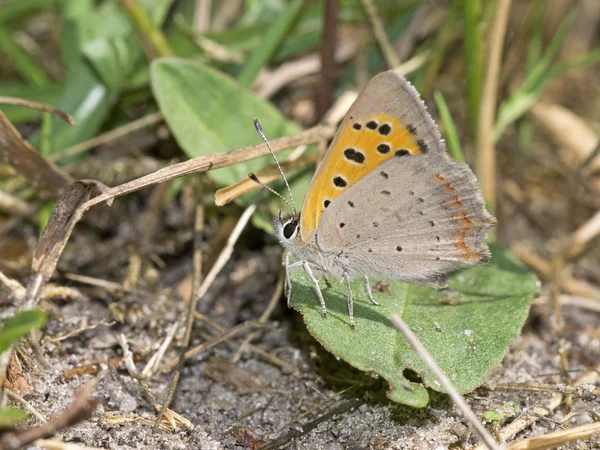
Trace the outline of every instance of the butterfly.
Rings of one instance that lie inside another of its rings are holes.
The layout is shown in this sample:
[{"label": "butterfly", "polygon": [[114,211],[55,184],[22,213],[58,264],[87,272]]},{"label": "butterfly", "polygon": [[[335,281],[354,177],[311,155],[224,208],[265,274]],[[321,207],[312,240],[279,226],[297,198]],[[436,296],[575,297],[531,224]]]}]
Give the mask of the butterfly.
[{"label": "butterfly", "polygon": [[[349,323],[354,327],[351,279],[362,278],[367,295],[374,305],[378,305],[373,296],[369,278],[393,279],[440,289],[449,284],[448,271],[488,262],[490,257],[486,241],[487,232],[495,223],[495,219],[486,211],[483,197],[475,176],[467,165],[449,157],[439,131],[415,88],[399,74],[390,70],[377,75],[370,80],[347,113],[314,175],[304,199],[301,215],[295,210],[292,196],[291,215],[282,218],[281,212],[273,221],[275,235],[286,250],[285,290],[289,307],[292,289],[290,271],[303,269],[312,281],[324,318],[327,314],[326,303],[315,273],[333,276],[344,281],[347,289]],[[298,261],[289,263],[292,255]]]}]

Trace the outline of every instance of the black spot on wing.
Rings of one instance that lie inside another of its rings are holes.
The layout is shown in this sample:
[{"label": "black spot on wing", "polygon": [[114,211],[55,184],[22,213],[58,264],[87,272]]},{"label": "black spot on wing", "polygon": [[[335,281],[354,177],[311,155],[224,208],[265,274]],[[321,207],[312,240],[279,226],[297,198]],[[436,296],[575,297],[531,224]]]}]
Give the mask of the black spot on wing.
[{"label": "black spot on wing", "polygon": [[376,121],[372,120],[368,122],[367,121],[366,127],[370,129],[370,130],[374,130],[376,129],[378,125]]},{"label": "black spot on wing", "polygon": [[401,157],[410,155],[410,153],[408,150],[404,149],[400,149],[396,151],[395,154],[396,157]]},{"label": "black spot on wing", "polygon": [[421,152],[421,153],[426,154],[428,153],[429,149],[427,144],[422,140],[418,140],[417,143]]},{"label": "black spot on wing", "polygon": [[347,186],[347,182],[346,181],[343,177],[339,176],[335,176],[337,177],[334,177],[333,182],[336,187],[338,187],[342,188]]},{"label": "black spot on wing", "polygon": [[346,159],[355,163],[361,164],[364,163],[365,159],[365,155],[361,152],[360,151],[353,148],[346,148],[348,149],[344,150],[344,155]]},{"label": "black spot on wing", "polygon": [[380,126],[378,130],[381,135],[385,135],[386,136],[391,132],[391,128],[389,124],[384,124]]},{"label": "black spot on wing", "polygon": [[386,154],[389,153],[390,149],[390,147],[388,144],[382,143],[377,146],[377,151],[382,154]]}]

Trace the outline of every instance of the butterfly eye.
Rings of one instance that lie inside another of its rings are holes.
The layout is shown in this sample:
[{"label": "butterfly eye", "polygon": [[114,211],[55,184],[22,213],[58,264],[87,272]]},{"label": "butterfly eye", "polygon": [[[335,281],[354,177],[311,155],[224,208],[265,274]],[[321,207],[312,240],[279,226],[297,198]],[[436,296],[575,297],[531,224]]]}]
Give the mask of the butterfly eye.
[{"label": "butterfly eye", "polygon": [[284,226],[283,231],[283,235],[285,239],[290,239],[294,234],[296,230],[298,224],[296,220],[292,220]]}]

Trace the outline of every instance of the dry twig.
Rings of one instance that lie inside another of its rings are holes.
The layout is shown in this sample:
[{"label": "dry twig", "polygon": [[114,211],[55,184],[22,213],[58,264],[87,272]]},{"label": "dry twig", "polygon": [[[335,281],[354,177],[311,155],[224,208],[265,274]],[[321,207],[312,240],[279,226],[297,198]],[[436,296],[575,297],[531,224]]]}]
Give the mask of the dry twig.
[{"label": "dry twig", "polygon": [[85,384],[77,393],[73,402],[69,407],[53,418],[40,426],[21,431],[7,432],[0,437],[0,448],[6,450],[15,450],[25,446],[39,439],[44,439],[52,436],[61,430],[65,429],[90,418],[93,413],[100,402],[99,398],[91,397],[96,385],[96,380],[94,379]]},{"label": "dry twig", "polygon": [[391,320],[396,327],[423,361],[435,375],[450,397],[455,405],[461,410],[479,437],[490,450],[499,450],[499,447],[495,441],[474,413],[446,375],[433,359],[427,350],[408,326],[398,315],[393,314]]},{"label": "dry twig", "polygon": [[483,195],[492,211],[495,207],[496,171],[496,158],[494,146],[493,128],[495,120],[498,84],[502,53],[511,2],[511,0],[499,0],[496,7],[496,12],[490,33],[489,60],[482,93],[477,137],[479,151],[477,157],[477,177],[481,184]]}]

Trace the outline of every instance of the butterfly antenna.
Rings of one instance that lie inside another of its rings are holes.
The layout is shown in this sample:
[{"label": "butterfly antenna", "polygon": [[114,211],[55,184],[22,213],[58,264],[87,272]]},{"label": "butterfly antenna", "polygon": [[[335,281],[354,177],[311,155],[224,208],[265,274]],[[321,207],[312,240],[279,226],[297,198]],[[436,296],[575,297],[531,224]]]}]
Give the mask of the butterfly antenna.
[{"label": "butterfly antenna", "polygon": [[292,206],[288,200],[279,193],[269,186],[260,181],[254,173],[249,173],[248,176],[250,179],[269,191],[277,196],[283,200],[289,208],[295,212],[295,210]]},{"label": "butterfly antenna", "polygon": [[289,202],[279,194],[277,193],[271,188],[263,184],[254,176],[254,178],[250,177],[253,181],[257,182],[272,192],[277,194],[280,197],[285,200],[285,202],[292,211],[295,217],[297,214],[297,210],[296,210],[292,192],[287,179],[281,167],[275,154],[270,145],[258,120],[255,117],[254,121],[254,125],[257,131],[267,146],[270,152],[285,183],[288,191],[291,203],[291,207]]}]

